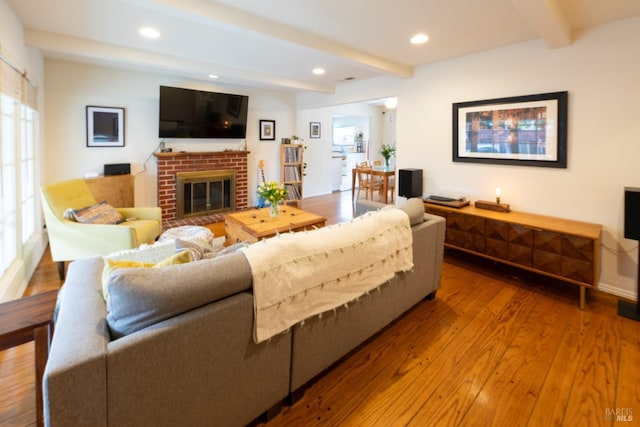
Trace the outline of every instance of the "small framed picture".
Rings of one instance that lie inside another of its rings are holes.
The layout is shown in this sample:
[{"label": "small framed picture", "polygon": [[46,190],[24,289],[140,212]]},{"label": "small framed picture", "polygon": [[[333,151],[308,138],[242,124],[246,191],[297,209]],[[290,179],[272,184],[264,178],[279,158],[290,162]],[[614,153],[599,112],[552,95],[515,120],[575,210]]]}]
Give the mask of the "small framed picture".
[{"label": "small framed picture", "polygon": [[260,120],[260,140],[275,140],[275,127],[276,125],[274,120]]},{"label": "small framed picture", "polygon": [[320,138],[321,136],[321,123],[319,122],[310,122],[310,138]]},{"label": "small framed picture", "polygon": [[93,106],[86,106],[87,147],[124,147],[125,143],[124,136],[124,108],[105,107]]}]

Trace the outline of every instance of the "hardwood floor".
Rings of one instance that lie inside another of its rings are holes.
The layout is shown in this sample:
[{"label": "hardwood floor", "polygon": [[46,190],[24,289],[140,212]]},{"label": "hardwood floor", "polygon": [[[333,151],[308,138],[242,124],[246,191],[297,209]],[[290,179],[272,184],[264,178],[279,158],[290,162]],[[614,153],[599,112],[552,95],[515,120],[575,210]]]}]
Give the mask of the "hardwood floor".
[{"label": "hardwood floor", "polygon": [[[617,297],[592,291],[585,311],[578,310],[578,287],[447,250],[442,275],[442,286],[434,301],[423,301],[387,328],[361,346],[311,383],[301,399],[264,425],[268,427],[308,425],[352,426],[371,425],[550,426],[583,426],[640,425],[640,323],[617,316]],[[33,344],[28,344],[0,353],[0,426],[35,426],[33,363]],[[302,208],[327,217],[329,224],[351,219],[350,191],[305,200]],[[60,287],[56,266],[46,253],[26,292],[30,294]],[[631,422],[615,421],[617,414],[633,418]]]}]

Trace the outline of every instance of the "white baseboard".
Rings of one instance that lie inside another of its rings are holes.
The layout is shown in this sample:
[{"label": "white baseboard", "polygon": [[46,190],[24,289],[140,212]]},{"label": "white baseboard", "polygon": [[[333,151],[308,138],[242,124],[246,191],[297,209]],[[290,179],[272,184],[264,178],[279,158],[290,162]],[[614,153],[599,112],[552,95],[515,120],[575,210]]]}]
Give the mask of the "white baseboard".
[{"label": "white baseboard", "polygon": [[0,278],[0,302],[4,302],[13,300],[22,297],[31,277],[36,269],[46,248],[48,241],[46,234],[43,233],[35,238],[28,244],[23,258],[15,261],[5,272]]},{"label": "white baseboard", "polygon": [[9,267],[0,278],[0,303],[10,301],[21,297],[25,287],[24,280],[24,263],[21,261],[16,261],[9,266]]},{"label": "white baseboard", "polygon": [[638,296],[635,291],[626,290],[613,286],[602,283],[599,283],[598,290],[607,293],[611,294],[630,300],[637,301]]}]

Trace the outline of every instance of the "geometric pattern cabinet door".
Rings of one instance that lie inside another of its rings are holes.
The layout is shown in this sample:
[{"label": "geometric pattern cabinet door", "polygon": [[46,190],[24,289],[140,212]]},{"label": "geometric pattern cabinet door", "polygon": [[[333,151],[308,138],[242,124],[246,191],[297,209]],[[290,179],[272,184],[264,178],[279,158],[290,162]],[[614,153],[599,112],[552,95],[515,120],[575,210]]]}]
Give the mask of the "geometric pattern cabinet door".
[{"label": "geometric pattern cabinet door", "polygon": [[563,235],[553,232],[537,230],[534,234],[534,257],[533,264],[534,268],[556,275],[561,275],[562,267],[562,241]]},{"label": "geometric pattern cabinet door", "polygon": [[465,247],[465,215],[457,213],[445,213],[446,223],[446,230],[445,239],[446,243],[456,246],[461,247]]},{"label": "geometric pattern cabinet door", "polygon": [[583,238],[574,236],[563,235],[562,244],[562,262],[561,275],[568,278],[581,282],[590,283],[594,283],[594,269],[593,265],[595,249],[593,240]]},{"label": "geometric pattern cabinet door", "polygon": [[465,215],[464,227],[465,233],[465,241],[464,246],[466,249],[481,253],[485,253],[485,219],[477,216]]},{"label": "geometric pattern cabinet door", "polygon": [[507,259],[508,236],[509,228],[509,224],[505,222],[491,219],[487,219],[485,225],[486,234],[485,243],[485,254],[488,256],[503,259]]},{"label": "geometric pattern cabinet door", "polygon": [[534,230],[528,227],[515,224],[509,224],[508,241],[507,260],[519,264],[530,267],[533,265],[533,236]]}]

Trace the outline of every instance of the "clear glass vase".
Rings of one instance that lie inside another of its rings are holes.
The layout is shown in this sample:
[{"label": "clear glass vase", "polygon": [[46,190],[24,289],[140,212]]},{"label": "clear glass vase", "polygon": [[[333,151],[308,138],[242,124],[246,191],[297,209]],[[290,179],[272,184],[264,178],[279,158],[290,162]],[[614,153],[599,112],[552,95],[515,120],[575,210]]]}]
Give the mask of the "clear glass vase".
[{"label": "clear glass vase", "polygon": [[275,218],[279,216],[279,202],[271,202],[270,211],[269,210],[270,217]]}]

